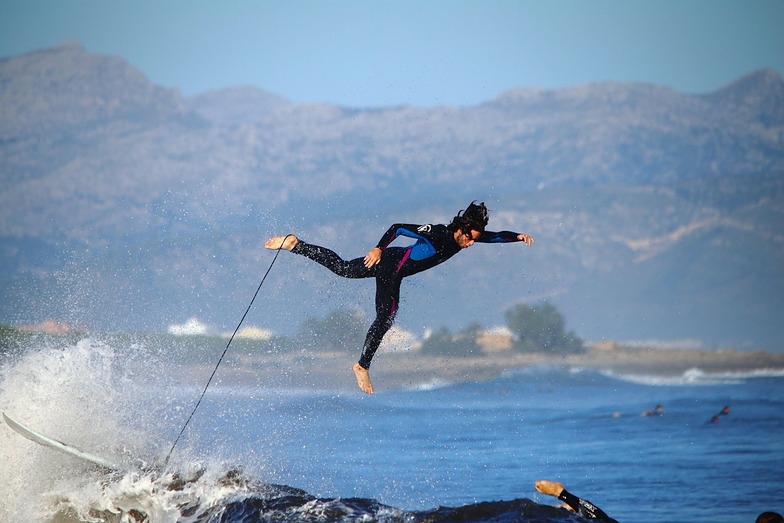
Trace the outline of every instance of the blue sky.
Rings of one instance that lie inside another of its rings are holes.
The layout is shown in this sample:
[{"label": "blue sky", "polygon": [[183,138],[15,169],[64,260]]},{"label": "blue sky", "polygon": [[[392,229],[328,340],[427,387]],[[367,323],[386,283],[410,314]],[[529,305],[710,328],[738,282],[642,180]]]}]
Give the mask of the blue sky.
[{"label": "blue sky", "polygon": [[186,96],[237,85],[253,85],[297,102],[326,102],[355,107],[456,105],[463,106],[486,102],[504,91],[519,87],[559,88],[604,81],[656,83],[690,93],[708,93],[753,70],[768,66],[784,74],[784,0],[544,0],[540,1],[472,0],[338,0],[330,1],[212,0],[0,0],[0,56],[9,57],[69,40],[81,42],[90,52],[121,56],[158,85],[179,88]]}]

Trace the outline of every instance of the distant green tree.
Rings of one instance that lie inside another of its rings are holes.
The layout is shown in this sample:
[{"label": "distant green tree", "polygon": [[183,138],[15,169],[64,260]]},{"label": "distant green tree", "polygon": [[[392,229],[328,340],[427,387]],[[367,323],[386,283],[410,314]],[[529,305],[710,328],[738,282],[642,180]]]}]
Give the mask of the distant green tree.
[{"label": "distant green tree", "polygon": [[297,345],[306,344],[310,347],[317,350],[356,350],[362,347],[368,326],[366,321],[359,311],[335,310],[322,319],[308,318],[302,325],[295,341]]},{"label": "distant green tree", "polygon": [[22,341],[29,336],[27,333],[23,333],[15,328],[5,325],[0,325],[0,356],[13,353],[12,352],[20,349]]},{"label": "distant green tree", "polygon": [[6,325],[0,324],[0,339],[6,339],[6,338],[16,334],[16,329]]},{"label": "distant green tree", "polygon": [[444,326],[434,331],[423,341],[421,351],[426,354],[441,356],[469,356],[481,354],[481,350],[477,343],[477,333],[481,331],[481,327],[478,323],[473,323],[468,325],[465,329],[454,335]]},{"label": "distant green tree", "polygon": [[546,301],[539,305],[530,306],[523,304],[516,305],[505,312],[507,326],[514,335],[515,339],[513,346],[516,350],[527,352],[547,352],[555,354],[567,354],[578,353],[584,351],[583,342],[573,331],[566,332],[564,318],[554,305]]}]

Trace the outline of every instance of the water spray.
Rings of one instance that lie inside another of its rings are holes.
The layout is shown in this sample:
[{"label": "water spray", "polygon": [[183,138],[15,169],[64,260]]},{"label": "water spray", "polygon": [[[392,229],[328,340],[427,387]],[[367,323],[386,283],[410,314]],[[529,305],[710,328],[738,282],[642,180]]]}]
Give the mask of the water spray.
[{"label": "water spray", "polygon": [[275,262],[287,238],[292,235],[285,236],[279,247],[277,248],[276,253],[269,266],[262,278],[245,312],[236,327],[212,372],[198,400],[191,413],[184,424],[167,455],[164,461],[164,470],[168,465],[168,463],[181,437],[195,414],[203,399],[213,379],[231,344],[252,306]]}]

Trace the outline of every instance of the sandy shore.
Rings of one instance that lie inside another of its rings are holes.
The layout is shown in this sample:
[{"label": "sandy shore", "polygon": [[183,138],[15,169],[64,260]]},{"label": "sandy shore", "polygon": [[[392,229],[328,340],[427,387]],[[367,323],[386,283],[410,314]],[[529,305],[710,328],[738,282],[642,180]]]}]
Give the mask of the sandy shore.
[{"label": "sandy shore", "polygon": [[[602,348],[591,347],[584,354],[560,357],[505,351],[473,357],[429,357],[415,351],[385,353],[379,352],[374,360],[371,375],[377,393],[386,390],[421,388],[445,383],[492,380],[507,372],[534,366],[544,366],[589,369],[627,375],[674,377],[681,376],[688,371],[698,369],[707,374],[748,373],[756,371],[773,371],[784,372],[784,355],[760,351],[742,352],[730,349],[722,350],[650,349],[609,345]],[[336,391],[357,390],[355,380],[351,367],[358,355],[346,352],[302,352],[293,353],[257,355],[234,358],[220,369],[220,381],[228,384]],[[211,369],[201,367],[192,369],[191,377],[198,379],[196,375],[209,374]]]}]

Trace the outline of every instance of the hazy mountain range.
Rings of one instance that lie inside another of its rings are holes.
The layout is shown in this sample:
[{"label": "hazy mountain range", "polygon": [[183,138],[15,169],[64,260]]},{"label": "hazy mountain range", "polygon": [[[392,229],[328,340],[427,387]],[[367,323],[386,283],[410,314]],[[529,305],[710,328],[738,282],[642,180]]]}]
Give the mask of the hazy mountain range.
[{"label": "hazy mountain range", "polygon": [[[520,301],[532,304],[548,298],[565,314],[569,328],[586,339],[695,339],[711,346],[755,346],[784,351],[784,80],[773,70],[757,70],[710,94],[689,95],[658,85],[606,83],[559,90],[515,89],[477,106],[351,108],[322,104],[297,104],[254,87],[238,87],[187,98],[153,84],[121,58],[87,53],[79,44],[69,43],[0,61],[0,323],[36,323],[47,318],[97,329],[161,329],[194,316],[220,330],[235,327],[274,255],[260,246],[269,235],[292,232],[350,257],[364,255],[392,222],[444,223],[472,200],[486,201],[491,211],[490,230],[510,229],[535,235],[534,247],[478,245],[437,268],[405,282],[399,325],[420,334],[425,327],[448,326],[454,333],[475,322],[487,327],[503,324],[503,311]],[[338,308],[372,312],[373,282],[345,281],[298,257],[281,252],[247,322],[280,332],[293,332],[306,317],[321,317]]]}]

